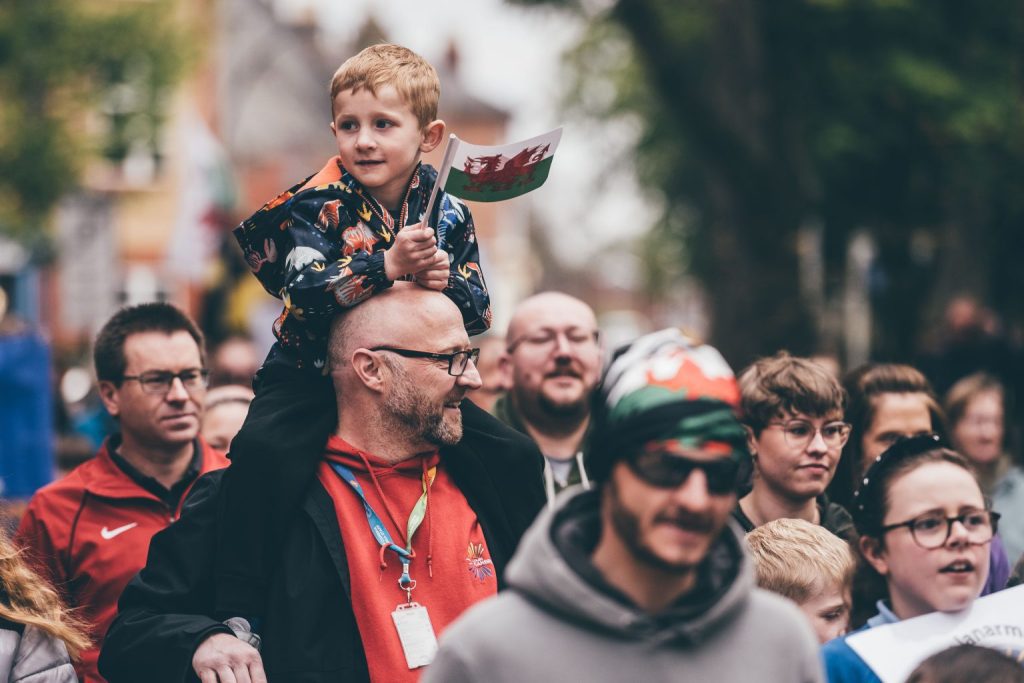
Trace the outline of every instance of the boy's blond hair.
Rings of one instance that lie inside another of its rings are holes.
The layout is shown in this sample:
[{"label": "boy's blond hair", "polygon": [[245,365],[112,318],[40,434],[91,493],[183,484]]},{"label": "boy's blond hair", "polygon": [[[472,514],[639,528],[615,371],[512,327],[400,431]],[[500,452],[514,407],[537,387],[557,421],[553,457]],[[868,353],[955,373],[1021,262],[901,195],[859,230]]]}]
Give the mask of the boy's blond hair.
[{"label": "boy's blond hair", "polygon": [[334,74],[330,88],[331,107],[333,120],[335,100],[339,93],[348,90],[357,91],[364,88],[376,96],[377,89],[388,85],[393,86],[404,102],[408,104],[423,128],[437,118],[437,110],[440,93],[440,83],[436,70],[424,58],[404,47],[392,44],[377,44],[366,48],[343,63]]},{"label": "boy's blond hair", "polygon": [[767,523],[748,533],[746,539],[754,559],[757,582],[761,588],[780,594],[800,604],[831,586],[842,585],[846,590],[850,587],[855,566],[854,557],[847,543],[822,527],[800,519],[781,518]]}]

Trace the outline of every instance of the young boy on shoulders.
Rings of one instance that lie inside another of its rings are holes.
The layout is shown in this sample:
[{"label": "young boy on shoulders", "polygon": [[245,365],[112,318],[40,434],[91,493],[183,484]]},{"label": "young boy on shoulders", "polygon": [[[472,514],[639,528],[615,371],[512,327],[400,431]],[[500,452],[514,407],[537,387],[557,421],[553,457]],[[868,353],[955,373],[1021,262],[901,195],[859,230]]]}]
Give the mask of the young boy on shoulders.
[{"label": "young boy on shoulders", "polygon": [[440,191],[431,216],[424,215],[438,172],[419,160],[444,139],[445,123],[436,117],[440,86],[436,70],[420,56],[401,46],[381,44],[368,47],[342,64],[331,81],[331,129],[338,151],[321,170],[269,202],[233,231],[249,265],[266,290],[284,301],[284,309],[273,326],[277,341],[257,376],[256,395],[245,423],[231,445],[232,466],[225,477],[225,497],[217,561],[218,612],[226,616],[259,616],[262,612],[271,549],[281,545],[290,515],[296,512],[336,423],[336,405],[326,362],[326,340],[333,316],[404,279],[444,293],[458,305],[469,334],[484,332],[490,324],[489,298],[480,267],[475,231],[467,205]]},{"label": "young boy on shoulders", "polygon": [[758,527],[745,536],[753,557],[758,586],[794,601],[807,618],[821,644],[845,634],[848,627],[850,615],[850,593],[855,564],[849,544],[822,527],[800,519],[780,518]]},{"label": "young boy on shoulders", "polygon": [[742,419],[748,431],[748,443],[755,465],[753,489],[740,500],[733,514],[737,522],[747,531],[778,518],[796,518],[820,525],[849,542],[854,536],[851,517],[844,508],[828,501],[824,491],[834,475],[843,448],[850,433],[850,425],[844,422],[845,393],[838,380],[823,367],[807,359],[794,357],[784,351],[771,357],[760,359],[746,369],[740,377]]}]

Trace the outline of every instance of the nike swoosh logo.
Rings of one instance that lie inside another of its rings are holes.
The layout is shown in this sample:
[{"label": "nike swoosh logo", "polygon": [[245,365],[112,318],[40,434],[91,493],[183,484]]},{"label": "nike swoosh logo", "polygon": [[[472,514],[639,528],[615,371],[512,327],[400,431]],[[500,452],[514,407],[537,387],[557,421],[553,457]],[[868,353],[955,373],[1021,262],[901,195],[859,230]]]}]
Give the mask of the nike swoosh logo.
[{"label": "nike swoosh logo", "polygon": [[101,536],[106,540],[110,540],[127,531],[138,526],[138,522],[134,522],[111,530],[104,526],[101,530]]}]

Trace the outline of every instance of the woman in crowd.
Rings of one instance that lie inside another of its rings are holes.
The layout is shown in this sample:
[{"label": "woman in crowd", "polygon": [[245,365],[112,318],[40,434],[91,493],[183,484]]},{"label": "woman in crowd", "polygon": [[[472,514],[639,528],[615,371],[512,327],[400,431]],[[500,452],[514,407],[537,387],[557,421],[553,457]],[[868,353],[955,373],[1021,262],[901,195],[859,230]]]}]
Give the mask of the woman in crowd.
[{"label": "woman in crowd", "polygon": [[1002,515],[1003,521],[1000,527],[1000,534],[1010,560],[1015,562],[1024,552],[1024,469],[1014,462],[1007,448],[1007,435],[1004,421],[1006,402],[1005,390],[999,380],[989,374],[977,373],[964,378],[955,383],[947,393],[945,405],[950,427],[950,437],[955,448],[972,462],[984,493],[992,502],[992,508]]},{"label": "woman in crowd", "polygon": [[17,549],[0,533],[0,680],[10,683],[77,683],[78,679],[70,659],[89,646],[84,627],[72,617],[56,592],[42,579],[27,567]]},{"label": "woman in crowd", "polygon": [[828,493],[830,499],[850,509],[856,484],[870,464],[899,438],[932,433],[944,436],[945,426],[942,411],[928,381],[923,374],[911,366],[894,364],[866,364],[848,373],[843,382],[849,398],[844,418],[851,426],[850,436],[846,444]]},{"label": "woman in crowd", "polygon": [[[885,452],[869,467],[853,502],[853,518],[860,537],[858,573],[872,580],[878,591],[873,595],[854,595],[854,601],[872,599],[877,613],[866,623],[865,629],[938,611],[957,612],[969,607],[981,592],[988,574],[990,546],[999,516],[986,507],[984,496],[966,458],[942,446],[939,436],[929,435],[900,440]],[[879,681],[869,664],[848,645],[846,635],[823,646],[823,656],[829,683]]]}]

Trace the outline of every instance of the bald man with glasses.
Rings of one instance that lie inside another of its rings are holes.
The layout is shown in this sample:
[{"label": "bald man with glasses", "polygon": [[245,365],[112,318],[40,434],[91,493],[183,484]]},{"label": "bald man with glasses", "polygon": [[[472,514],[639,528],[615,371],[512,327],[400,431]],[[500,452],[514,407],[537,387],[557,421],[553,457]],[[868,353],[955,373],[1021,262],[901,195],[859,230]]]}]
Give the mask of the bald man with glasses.
[{"label": "bald man with glasses", "polygon": [[112,317],[99,332],[93,349],[99,392],[107,410],[117,423],[117,431],[106,440],[95,457],[76,468],[65,478],[37,491],[22,519],[16,538],[36,567],[48,578],[88,625],[94,646],[85,652],[76,667],[79,677],[88,683],[103,681],[96,670],[99,647],[115,615],[119,594],[144,563],[151,537],[178,518],[185,495],[201,474],[228,465],[225,456],[205,443],[199,434],[207,383],[202,333],[184,313],[168,303],[152,303],[123,309]]},{"label": "bald man with glasses", "polygon": [[602,356],[595,313],[586,303],[563,292],[542,292],[521,302],[514,312],[509,325],[507,352],[500,360],[510,389],[494,406],[493,413],[505,423],[534,439],[545,457],[544,482],[549,505],[563,488],[576,484],[591,486],[584,460],[583,443],[589,424],[591,398],[599,378]]},{"label": "bald man with glasses", "polygon": [[279,547],[262,623],[255,625],[217,611],[214,553],[221,521],[222,477],[216,473],[200,482],[180,523],[155,539],[148,563],[123,594],[119,616],[107,636],[100,667],[110,683],[181,681],[190,672],[201,681],[404,681],[417,681],[436,648],[436,638],[467,608],[503,588],[503,571],[524,532],[543,505],[541,456],[532,442],[463,399],[480,384],[476,358],[457,306],[443,294],[400,281],[392,287],[338,316],[331,328],[328,354],[337,405],[337,425],[298,513],[290,516],[284,543]]}]

